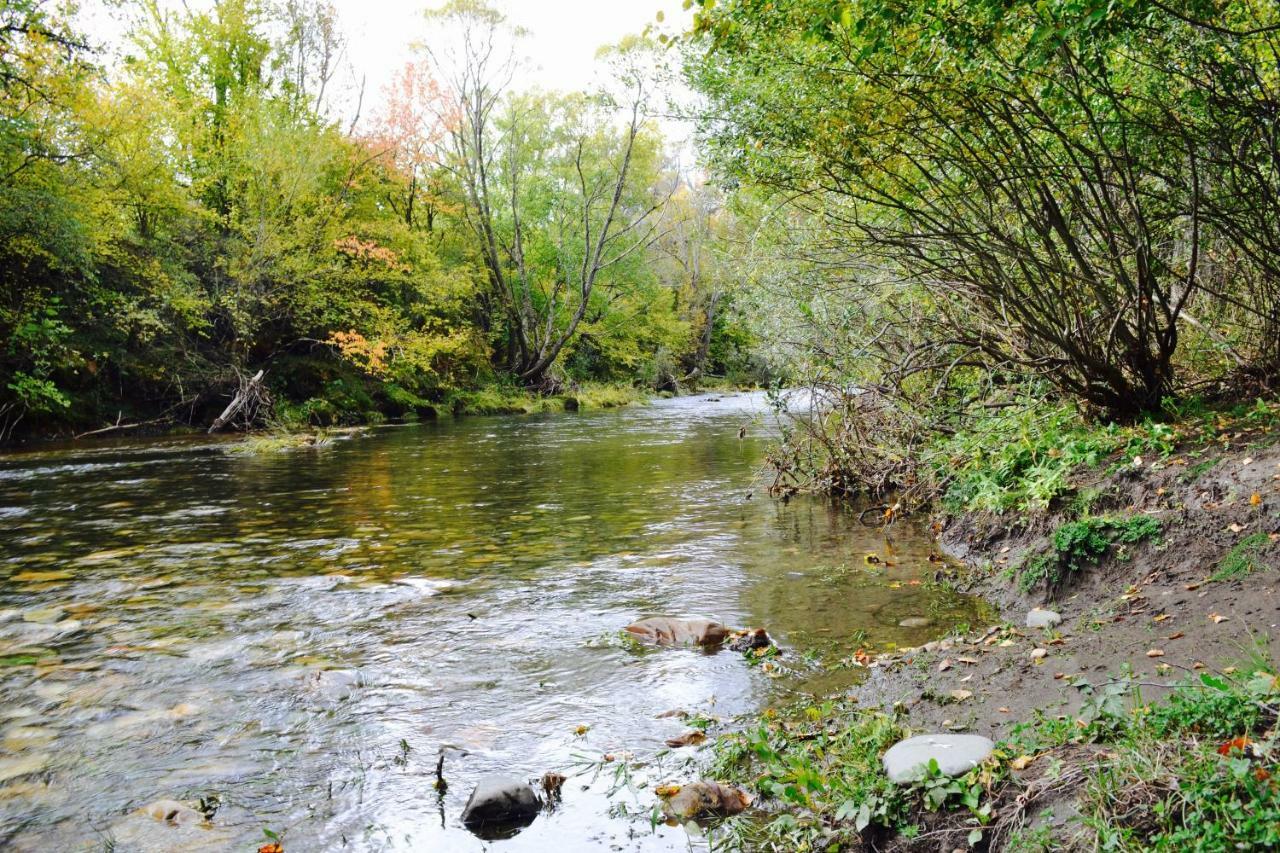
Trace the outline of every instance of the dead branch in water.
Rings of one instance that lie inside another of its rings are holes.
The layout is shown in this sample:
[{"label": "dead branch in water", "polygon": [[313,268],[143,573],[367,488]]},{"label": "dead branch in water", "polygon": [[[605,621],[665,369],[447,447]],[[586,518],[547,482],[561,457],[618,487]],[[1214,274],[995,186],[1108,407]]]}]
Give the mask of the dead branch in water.
[{"label": "dead branch in water", "polygon": [[243,413],[240,421],[247,427],[253,422],[259,410],[270,405],[270,397],[262,383],[264,370],[260,370],[250,378],[241,377],[239,390],[225,409],[213,422],[208,430],[210,434],[217,431],[235,418],[237,414]]}]

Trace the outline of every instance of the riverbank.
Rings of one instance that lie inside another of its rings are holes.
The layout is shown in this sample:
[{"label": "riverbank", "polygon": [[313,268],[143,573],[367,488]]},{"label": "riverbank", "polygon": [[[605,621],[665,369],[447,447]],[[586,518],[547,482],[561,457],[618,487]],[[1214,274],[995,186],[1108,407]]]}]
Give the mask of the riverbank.
[{"label": "riverbank", "polygon": [[[751,787],[768,817],[732,820],[722,831],[741,848],[921,850],[984,849],[1166,849],[1194,840],[1204,849],[1274,845],[1280,806],[1272,744],[1280,691],[1274,675],[1280,619],[1280,514],[1280,450],[1272,418],[1236,413],[1169,427],[1158,452],[1138,456],[1125,447],[1075,469],[1046,512],[965,510],[938,517],[939,544],[962,563],[942,581],[984,596],[999,609],[1000,622],[973,626],[917,649],[856,649],[868,675],[859,686],[832,701],[772,709],[741,733],[726,735],[716,746],[716,769],[725,779]],[[998,742],[992,758],[959,780],[936,777],[903,788],[887,781],[880,757],[899,738],[916,733],[976,733]]]}]

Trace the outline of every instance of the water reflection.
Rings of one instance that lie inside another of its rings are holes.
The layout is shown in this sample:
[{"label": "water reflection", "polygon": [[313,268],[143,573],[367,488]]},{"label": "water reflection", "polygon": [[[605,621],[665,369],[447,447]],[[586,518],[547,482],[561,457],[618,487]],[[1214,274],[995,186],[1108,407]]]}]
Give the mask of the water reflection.
[{"label": "water reflection", "polygon": [[[756,426],[740,441],[738,428],[765,410],[759,396],[673,400],[617,412],[468,420],[383,429],[321,448],[255,456],[228,453],[226,443],[176,440],[0,458],[0,726],[0,843],[17,850],[94,848],[113,838],[117,850],[256,847],[265,828],[284,834],[286,849],[483,849],[457,818],[475,779],[493,773],[533,777],[607,754],[650,753],[683,725],[658,713],[675,708],[722,716],[743,712],[780,693],[839,689],[851,671],[808,667],[779,680],[732,653],[638,652],[618,640],[618,630],[637,617],[655,614],[708,616],[733,625],[762,625],[791,649],[844,650],[864,634],[880,642],[915,643],[973,616],[974,604],[928,585],[930,543],[922,531],[903,527],[890,545],[846,510],[820,501],[746,499],[766,439]],[[684,832],[611,816],[607,774],[569,780],[561,807],[495,848],[506,850],[684,850]],[[214,830],[160,824],[129,812],[159,798],[218,801]],[[447,794],[434,791],[436,755],[449,744]],[[622,800],[641,810],[650,800],[644,791]],[[885,560],[868,568],[870,550]]]}]

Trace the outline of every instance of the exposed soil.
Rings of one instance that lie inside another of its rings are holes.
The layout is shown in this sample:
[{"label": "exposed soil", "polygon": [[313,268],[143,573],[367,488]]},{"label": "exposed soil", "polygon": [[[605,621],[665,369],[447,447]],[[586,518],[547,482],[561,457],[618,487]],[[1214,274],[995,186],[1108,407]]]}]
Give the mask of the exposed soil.
[{"label": "exposed soil", "polygon": [[[998,608],[1005,625],[975,626],[967,635],[880,657],[871,664],[869,678],[852,692],[861,706],[887,708],[900,704],[909,726],[918,731],[965,731],[1004,739],[1016,723],[1032,720],[1036,714],[1074,716],[1082,704],[1081,682],[1099,686],[1131,669],[1145,699],[1158,699],[1170,685],[1200,671],[1227,671],[1261,655],[1275,662],[1280,644],[1280,445],[1275,434],[1237,434],[1230,446],[1217,445],[1160,462],[1121,460],[1080,487],[1097,491],[1093,513],[1152,514],[1164,523],[1160,540],[1118,551],[1115,545],[1095,568],[1073,575],[1057,589],[1022,593],[1009,570],[1048,547],[1050,534],[1064,517],[1048,515],[1018,529],[1010,519],[967,517],[947,521],[940,536],[943,547],[970,567],[957,581],[967,589],[986,595]],[[1065,823],[1073,812],[1071,786],[1057,785],[1036,808],[1049,808],[1053,824]],[[1252,570],[1230,579],[1213,579],[1230,554],[1247,540],[1254,544],[1245,551]],[[1024,628],[1027,612],[1038,604],[1062,614],[1063,622],[1051,630]],[[945,845],[957,840],[940,827],[930,840]],[[1018,781],[1035,788],[1037,770],[1033,764]],[[925,849],[901,839],[885,846],[896,849]]]}]

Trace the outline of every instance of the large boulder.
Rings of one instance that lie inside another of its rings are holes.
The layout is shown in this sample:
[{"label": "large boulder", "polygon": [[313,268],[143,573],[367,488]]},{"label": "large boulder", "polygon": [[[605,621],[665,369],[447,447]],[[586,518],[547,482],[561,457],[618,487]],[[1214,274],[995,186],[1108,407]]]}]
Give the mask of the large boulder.
[{"label": "large boulder", "polygon": [[542,807],[542,802],[532,787],[524,781],[510,777],[493,776],[480,779],[463,809],[462,818],[464,825],[476,835],[488,839],[509,837],[530,824],[536,818]]},{"label": "large boulder", "polygon": [[729,629],[719,623],[705,619],[685,619],[669,617],[652,617],[640,620],[626,627],[625,631],[634,638],[643,642],[661,645],[693,645],[712,646],[721,644],[729,635]]},{"label": "large boulder", "polygon": [[936,760],[941,774],[948,776],[959,776],[975,768],[994,751],[994,743],[988,738],[975,735],[951,734],[930,734],[908,738],[897,743],[887,751],[883,758],[884,770],[892,782],[906,784],[918,780],[931,760]]}]

